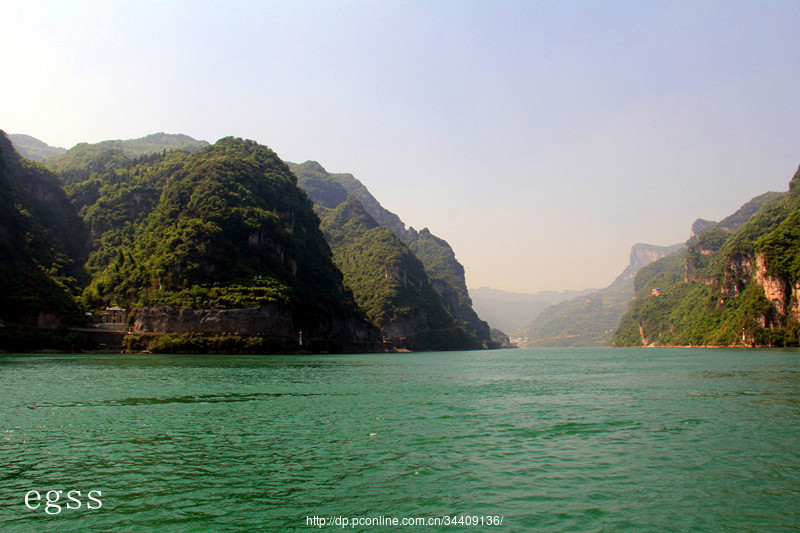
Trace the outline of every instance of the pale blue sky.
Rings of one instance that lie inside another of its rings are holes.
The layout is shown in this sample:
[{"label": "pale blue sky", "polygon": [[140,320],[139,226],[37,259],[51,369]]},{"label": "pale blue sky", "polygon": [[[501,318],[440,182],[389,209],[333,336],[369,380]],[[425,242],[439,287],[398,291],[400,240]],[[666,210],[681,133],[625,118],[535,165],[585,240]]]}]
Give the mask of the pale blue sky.
[{"label": "pale blue sky", "polygon": [[626,265],[630,247],[638,242],[666,245],[686,240],[694,218],[722,219],[752,197],[768,190],[785,190],[800,161],[800,1],[651,1],[409,2],[375,1],[260,2],[214,1],[53,2],[0,0],[0,128],[10,133],[27,133],[54,145],[70,147],[79,142],[138,137],[158,131],[186,134],[212,142],[227,134],[254,139],[291,161],[317,160],[331,172],[351,172],[408,225],[426,228],[449,241],[466,269],[468,285],[523,292],[607,286]]}]

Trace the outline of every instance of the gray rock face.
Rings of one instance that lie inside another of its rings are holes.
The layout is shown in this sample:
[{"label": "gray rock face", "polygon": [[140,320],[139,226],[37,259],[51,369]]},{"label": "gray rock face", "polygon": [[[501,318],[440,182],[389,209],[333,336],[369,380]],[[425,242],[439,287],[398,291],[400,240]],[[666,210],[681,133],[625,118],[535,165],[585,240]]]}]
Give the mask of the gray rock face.
[{"label": "gray rock face", "polygon": [[136,311],[133,327],[134,333],[191,333],[220,334],[227,333],[254,336],[283,337],[297,336],[290,311],[276,306],[266,306],[256,309],[200,309],[196,310],[183,308],[163,307],[140,308]]},{"label": "gray rock face", "polygon": [[[256,309],[193,309],[169,307],[153,307],[136,309],[132,333],[157,334],[169,334],[196,333],[208,335],[228,334],[269,338],[299,340],[300,329],[295,323],[290,310],[277,306],[266,306]],[[302,333],[303,338],[308,341],[313,339],[325,341],[326,345],[338,345],[340,349],[359,352],[375,352],[383,351],[381,333],[353,317],[347,320],[336,318],[305,327]]]}]

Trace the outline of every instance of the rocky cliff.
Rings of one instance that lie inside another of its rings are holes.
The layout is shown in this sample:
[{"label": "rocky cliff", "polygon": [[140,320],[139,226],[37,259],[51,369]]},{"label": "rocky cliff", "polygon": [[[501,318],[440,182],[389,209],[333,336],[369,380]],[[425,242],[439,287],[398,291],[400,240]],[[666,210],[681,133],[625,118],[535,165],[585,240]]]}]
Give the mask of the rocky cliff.
[{"label": "rocky cliff", "polygon": [[[379,224],[367,211],[356,197],[351,196],[332,209],[322,210],[322,229],[333,251],[334,261],[343,273],[346,287],[352,291],[355,300],[372,324],[379,328],[385,342],[394,348],[415,349],[466,349],[478,347],[464,331],[459,341],[450,331],[458,328],[444,301],[430,282],[424,266],[403,241],[388,228]],[[441,331],[447,331],[448,343],[439,342],[436,338]]]},{"label": "rocky cliff", "polygon": [[304,351],[310,349],[329,351],[335,346],[337,351],[360,352],[376,352],[384,349],[381,337],[377,330],[365,328],[363,322],[354,317],[323,319],[305,330],[296,327],[291,310],[278,306],[265,306],[247,309],[194,309],[159,306],[136,309],[132,325],[132,333],[150,335],[173,335],[190,334],[208,336],[219,336],[256,337],[278,346],[282,346],[284,351]]},{"label": "rocky cliff", "polygon": [[800,280],[800,217],[799,170],[790,183],[790,193],[766,193],[753,199],[732,215],[719,223],[701,229],[696,226],[684,252],[642,268],[635,280],[636,294],[615,335],[615,344],[622,345],[793,345],[800,343],[800,306],[798,302],[798,284]]}]

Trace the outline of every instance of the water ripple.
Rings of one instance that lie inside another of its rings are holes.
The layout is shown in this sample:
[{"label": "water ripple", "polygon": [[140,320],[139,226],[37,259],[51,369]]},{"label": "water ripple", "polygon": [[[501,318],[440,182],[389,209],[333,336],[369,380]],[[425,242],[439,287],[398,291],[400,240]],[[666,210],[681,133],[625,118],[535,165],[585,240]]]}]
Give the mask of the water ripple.
[{"label": "water ripple", "polygon": [[[307,530],[305,516],[430,516],[476,514],[505,516],[502,531],[774,530],[800,528],[800,409],[800,357],[794,352],[610,350],[521,350],[497,352],[256,358],[116,358],[49,357],[2,363],[0,432],[0,528],[4,531],[60,530],[191,531]],[[24,493],[30,490],[102,490],[103,509],[72,511],[51,516],[24,508]],[[442,526],[429,531],[453,531]]]}]

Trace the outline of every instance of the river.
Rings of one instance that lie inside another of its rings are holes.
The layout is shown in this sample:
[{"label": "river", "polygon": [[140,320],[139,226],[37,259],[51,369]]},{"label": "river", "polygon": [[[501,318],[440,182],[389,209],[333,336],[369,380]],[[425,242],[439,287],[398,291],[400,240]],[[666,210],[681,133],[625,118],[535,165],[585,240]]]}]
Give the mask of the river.
[{"label": "river", "polygon": [[771,531],[800,529],[800,351],[727,349],[598,349],[584,348],[393,354],[257,356],[118,355],[0,355],[0,531],[274,531],[347,529],[357,531]]}]

